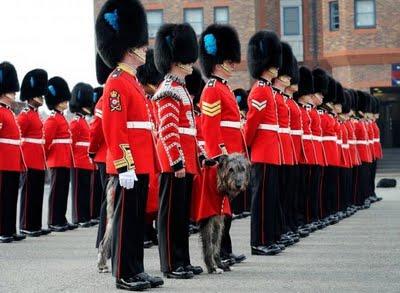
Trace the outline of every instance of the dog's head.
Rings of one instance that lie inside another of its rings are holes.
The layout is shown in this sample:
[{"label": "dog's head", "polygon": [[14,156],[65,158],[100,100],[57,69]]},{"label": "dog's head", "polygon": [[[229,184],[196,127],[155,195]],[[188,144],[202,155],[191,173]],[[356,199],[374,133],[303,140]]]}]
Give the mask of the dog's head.
[{"label": "dog's head", "polygon": [[250,164],[247,158],[245,158],[242,154],[238,153],[234,153],[223,157],[220,162],[218,166],[217,177],[217,187],[218,191],[222,194],[227,194],[231,201],[235,197],[241,192],[245,191],[248,185],[250,177]]}]

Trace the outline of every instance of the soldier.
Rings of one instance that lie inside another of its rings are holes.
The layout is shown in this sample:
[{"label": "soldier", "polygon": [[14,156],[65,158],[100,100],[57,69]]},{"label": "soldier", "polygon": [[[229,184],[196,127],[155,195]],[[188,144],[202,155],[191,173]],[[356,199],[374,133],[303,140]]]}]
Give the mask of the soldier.
[{"label": "soldier", "polygon": [[281,47],[280,40],[274,32],[260,31],[253,35],[249,41],[247,58],[249,71],[252,77],[257,80],[250,91],[248,99],[249,110],[247,114],[247,121],[245,127],[245,133],[246,141],[251,150],[251,160],[252,164],[251,181],[252,200],[251,211],[251,247],[253,255],[274,255],[280,253],[284,247],[276,244],[279,225],[281,220],[278,212],[280,208],[279,197],[279,167],[282,162],[280,149],[279,128],[277,113],[277,104],[275,98],[276,92],[272,87],[272,80],[278,76],[278,69],[282,66]]},{"label": "soldier", "polygon": [[47,166],[49,169],[51,182],[50,187],[48,222],[49,227],[52,231],[60,232],[75,229],[79,226],[67,222],[66,216],[70,179],[70,169],[72,166],[72,152],[71,145],[72,141],[68,123],[63,113],[68,107],[68,102],[71,98],[71,94],[68,85],[64,79],[60,77],[54,77],[49,80],[48,87],[48,91],[45,97],[46,104],[51,113],[44,123],[45,151]]},{"label": "soldier", "polygon": [[2,154],[0,157],[0,243],[6,243],[23,240],[27,236],[16,233],[16,227],[17,207],[19,180],[20,172],[25,170],[22,152],[20,146],[20,133],[15,116],[11,109],[11,105],[15,100],[16,93],[20,88],[16,70],[12,64],[8,62],[2,62],[0,65],[0,153]]},{"label": "soldier", "polygon": [[313,106],[312,101],[312,95],[314,91],[314,84],[312,72],[306,67],[299,67],[299,80],[298,91],[294,94],[294,98],[300,107],[302,124],[302,146],[304,151],[300,153],[299,161],[300,169],[300,173],[298,211],[297,218],[300,228],[304,228],[313,233],[317,228],[312,222],[310,208],[310,193],[311,188],[310,184],[311,178],[310,176],[312,168],[317,162],[314,144],[312,138],[310,110],[311,112]]},{"label": "soldier", "polygon": [[165,75],[164,80],[159,87],[153,98],[157,115],[156,120],[158,127],[158,135],[157,148],[161,167],[158,224],[159,247],[161,270],[167,278],[188,279],[203,272],[200,266],[191,266],[189,252],[189,223],[193,176],[199,173],[199,160],[201,155],[198,151],[196,136],[196,128],[192,101],[185,85],[185,76],[192,74],[192,67],[198,56],[198,46],[196,36],[192,27],[187,24],[166,24],[160,28],[157,34],[154,53],[156,67],[161,74]]},{"label": "soldier", "polygon": [[[137,74],[137,78],[144,88],[147,99],[146,99],[153,130],[153,138],[155,142],[157,138],[157,128],[154,109],[151,99],[160,83],[163,79],[163,75],[159,73],[154,63],[154,53],[153,49],[148,49],[146,53],[146,63],[138,68]],[[159,192],[159,170],[157,169],[154,174],[150,174],[149,183],[149,188],[146,207],[146,223],[144,243],[144,248],[149,248],[154,245],[158,245],[157,231],[154,227],[154,222],[157,218],[158,208],[159,204],[158,200]]]},{"label": "soldier", "polygon": [[21,192],[20,217],[20,233],[34,237],[50,234],[51,230],[42,228],[42,215],[43,197],[45,181],[46,160],[44,151],[43,124],[39,115],[38,108],[42,106],[44,101],[44,96],[47,92],[47,87],[48,79],[47,72],[41,69],[36,69],[27,73],[22,82],[20,97],[20,101],[27,101],[27,106],[17,117],[22,139],[22,148],[24,159],[27,169],[23,176],[23,186]]},{"label": "soldier", "polygon": [[[232,77],[235,67],[241,60],[240,42],[236,30],[228,25],[213,24],[206,28],[200,36],[200,62],[203,73],[209,79],[203,91],[200,102],[202,114],[202,133],[204,138],[207,157],[212,159],[211,163],[216,163],[222,156],[236,152],[246,154],[246,146],[241,128],[241,120],[238,105],[232,90],[228,83],[228,79]],[[208,200],[210,204],[203,208],[200,218],[205,219],[214,215],[225,215],[225,223],[221,243],[221,260],[228,264],[240,263],[247,257],[243,254],[239,255],[233,254],[230,233],[230,229],[232,220],[230,207],[228,198],[219,194],[216,189],[216,165],[204,170],[202,197]]]},{"label": "soldier", "polygon": [[86,228],[92,226],[90,211],[90,201],[93,187],[91,183],[94,167],[93,163],[88,154],[88,149],[90,144],[89,139],[90,134],[89,125],[85,118],[91,111],[93,100],[93,89],[89,84],[79,83],[72,89],[71,99],[69,106],[71,113],[76,114],[70,123],[70,127],[72,142],[73,166],[71,170],[72,202],[72,217],[73,223]]},{"label": "soldier", "polygon": [[138,1],[132,0],[126,1],[108,0],[103,6],[96,20],[96,30],[97,50],[105,64],[111,68],[115,68],[107,80],[104,88],[102,110],[102,126],[107,148],[107,173],[112,175],[108,186],[115,191],[115,208],[112,225],[112,243],[111,254],[113,275],[116,279],[116,287],[125,290],[143,290],[147,288],[161,286],[164,281],[160,278],[151,276],[144,272],[143,258],[145,253],[143,247],[145,216],[145,210],[149,181],[149,174],[153,173],[156,165],[156,156],[152,137],[150,120],[147,109],[145,94],[136,76],[136,68],[145,63],[145,53],[148,42],[148,36],[146,14],[142,4]]},{"label": "soldier", "polygon": [[377,160],[382,159],[383,155],[382,148],[380,141],[380,130],[377,124],[377,120],[379,119],[380,111],[379,113],[380,107],[380,102],[378,98],[374,96],[371,96],[371,98],[374,102],[374,106],[372,110],[371,121],[372,119],[373,137],[373,143],[374,147],[375,159],[372,165],[371,172],[372,194],[370,199],[372,202],[376,202],[382,200],[382,197],[378,197],[375,192],[375,181],[377,164]]}]

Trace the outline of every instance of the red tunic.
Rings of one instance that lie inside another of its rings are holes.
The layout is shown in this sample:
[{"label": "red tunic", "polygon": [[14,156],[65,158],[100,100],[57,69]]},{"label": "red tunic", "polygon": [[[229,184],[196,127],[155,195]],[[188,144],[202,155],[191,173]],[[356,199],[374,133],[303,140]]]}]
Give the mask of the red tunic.
[{"label": "red tunic", "polygon": [[291,138],[289,125],[290,123],[290,112],[285,100],[288,99],[277,89],[275,89],[277,92],[275,96],[276,101],[278,118],[279,130],[278,132],[280,140],[280,148],[282,156],[282,164],[287,165],[294,165],[295,161],[293,143]]},{"label": "red tunic", "polygon": [[95,108],[95,116],[90,125],[90,140],[89,153],[94,153],[95,155],[93,161],[97,163],[106,163],[107,148],[104,137],[102,125],[102,121],[103,111],[102,112],[103,95],[98,101]]},{"label": "red tunic", "polygon": [[341,124],[338,120],[335,119],[335,128],[337,140],[336,143],[337,147],[338,159],[339,164],[337,165],[340,167],[344,167],[348,164],[343,147],[343,136]]},{"label": "red tunic", "polygon": [[278,132],[279,127],[277,113],[277,107],[275,97],[276,93],[267,81],[258,81],[253,86],[248,97],[248,109],[245,127],[245,133],[246,141],[251,149],[251,162],[256,163],[264,163],[278,165],[282,163],[280,148],[280,142]]},{"label": "red tunic", "polygon": [[197,174],[199,171],[198,153],[196,137],[196,129],[192,101],[189,94],[186,89],[184,82],[179,80],[175,77],[167,75],[152,98],[155,103],[155,110],[157,114],[156,123],[158,126],[158,135],[157,148],[162,172],[173,172],[185,168],[186,172],[190,174]]},{"label": "red tunic", "polygon": [[354,120],[349,120],[345,122],[348,132],[348,140],[350,153],[352,164],[352,166],[357,166],[361,164],[361,163],[357,147],[357,142],[355,134]]},{"label": "red tunic", "polygon": [[326,157],[324,148],[322,142],[322,136],[321,121],[320,116],[323,112],[322,110],[318,110],[314,108],[308,113],[310,114],[311,122],[311,127],[312,137],[315,149],[316,154],[317,164],[321,166],[326,166]]},{"label": "red tunic", "polygon": [[151,174],[157,166],[156,152],[154,146],[152,134],[152,130],[146,103],[145,93],[133,72],[123,64],[120,64],[108,78],[104,88],[103,99],[103,114],[102,125],[105,139],[107,146],[107,173],[114,174],[124,172],[128,170],[135,169],[136,174]]},{"label": "red tunic", "polygon": [[340,161],[339,160],[339,155],[337,145],[337,134],[335,130],[336,120],[333,115],[325,111],[320,115],[321,121],[322,137],[324,149],[326,154],[327,164],[329,166],[339,166]]},{"label": "red tunic", "polygon": [[14,171],[19,172],[25,169],[20,142],[21,137],[19,128],[17,124],[16,118],[10,107],[4,104],[0,103],[0,167],[0,171]]},{"label": "red tunic", "polygon": [[22,142],[22,146],[21,146],[25,163],[27,168],[31,169],[42,170],[46,170],[46,160],[44,150],[43,124],[38,113],[37,109],[27,107],[18,115],[17,119],[19,127],[21,132]]},{"label": "red tunic", "polygon": [[370,151],[371,157],[373,161],[376,160],[375,154],[374,137],[374,130],[372,125],[372,121],[370,120],[369,120],[365,122],[365,124],[366,128],[368,137],[368,144]]},{"label": "red tunic", "polygon": [[380,130],[375,120],[372,123],[374,134],[374,143],[375,157],[378,159],[382,159],[383,155],[382,148],[380,141]]},{"label": "red tunic", "polygon": [[356,141],[357,148],[361,162],[372,162],[372,159],[368,145],[368,135],[363,121],[357,120],[355,121],[354,122],[355,130],[355,134],[357,142]]},{"label": "red tunic", "polygon": [[296,164],[300,164],[300,159],[305,157],[303,139],[302,141],[303,129],[302,114],[299,106],[290,96],[286,101],[288,107],[290,112],[290,126],[291,132],[290,132],[293,143],[294,149],[294,155],[296,160]]},{"label": "red tunic", "polygon": [[[236,152],[245,153],[246,148],[241,129],[241,119],[238,105],[234,95],[226,80],[218,78],[213,78],[209,80],[204,88],[200,99],[202,135],[204,139],[206,155],[211,158],[215,158],[223,154]],[[196,197],[191,210],[194,211],[193,219],[197,221],[208,218],[215,215],[231,215],[231,211],[229,201],[226,195],[218,194],[216,178],[217,166],[204,168],[201,180],[201,193]]]},{"label": "red tunic", "polygon": [[343,167],[347,168],[351,168],[352,166],[352,161],[350,153],[349,145],[348,140],[348,132],[345,122],[340,122],[341,131],[342,137],[342,148],[345,160],[345,164]]},{"label": "red tunic", "polygon": [[45,149],[47,164],[48,168],[61,168],[59,167],[69,168],[73,166],[72,157],[72,152],[71,145],[72,141],[68,123],[66,119],[62,113],[58,111],[52,111],[50,116],[46,120],[44,123]]},{"label": "red tunic", "polygon": [[88,150],[90,142],[89,141],[90,131],[88,123],[85,119],[83,115],[77,115],[70,121],[70,128],[72,140],[72,149],[74,168],[84,169],[89,170],[94,170],[94,165],[88,154]]},{"label": "red tunic", "polygon": [[303,133],[302,137],[304,149],[304,151],[302,155],[299,159],[299,163],[301,164],[305,164],[316,165],[317,163],[316,151],[315,150],[314,141],[312,140],[311,123],[310,111],[312,110],[312,106],[310,105],[301,105],[300,110],[301,110],[303,127]]}]

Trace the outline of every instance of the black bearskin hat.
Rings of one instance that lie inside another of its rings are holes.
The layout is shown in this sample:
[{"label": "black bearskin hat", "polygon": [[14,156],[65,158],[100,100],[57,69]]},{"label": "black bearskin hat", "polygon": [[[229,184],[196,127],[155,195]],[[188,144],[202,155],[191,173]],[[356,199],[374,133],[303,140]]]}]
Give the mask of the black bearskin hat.
[{"label": "black bearskin hat", "polygon": [[149,49],[146,53],[146,63],[143,65],[138,67],[137,70],[137,77],[139,81],[142,85],[149,85],[158,86],[161,81],[163,80],[163,76],[157,69],[154,62],[154,53],[153,49]]},{"label": "black bearskin hat", "polygon": [[328,79],[328,87],[326,95],[324,95],[324,103],[331,103],[335,101],[336,99],[336,92],[337,88],[336,86],[336,82],[331,76],[327,75]]},{"label": "black bearskin hat", "polygon": [[344,90],[340,82],[336,81],[336,97],[334,101],[332,102],[335,104],[343,104],[344,100]]},{"label": "black bearskin hat", "polygon": [[21,85],[20,98],[21,101],[25,101],[36,97],[40,97],[46,95],[47,91],[48,76],[46,71],[41,69],[35,69],[28,72],[25,76],[23,80]]},{"label": "black bearskin hat", "polygon": [[97,52],[96,57],[96,74],[97,82],[101,85],[105,84],[109,76],[113,70],[113,69],[106,65]]},{"label": "black bearskin hat", "polygon": [[198,44],[195,31],[193,29],[189,24],[164,24],[157,33],[155,42],[154,57],[156,67],[159,72],[164,75],[169,72],[173,63],[177,63],[188,64],[196,62],[198,55]]},{"label": "black bearskin hat", "polygon": [[358,96],[357,103],[357,111],[360,111],[366,113],[369,111],[369,100],[366,93],[362,91],[357,91],[357,98]]},{"label": "black bearskin hat", "polygon": [[93,105],[94,107],[102,96],[103,94],[103,89],[104,91],[103,87],[97,87],[93,89]]},{"label": "black bearskin hat", "polygon": [[299,77],[298,90],[299,91],[294,94],[294,98],[297,99],[302,96],[312,94],[314,93],[314,88],[313,75],[311,71],[306,67],[302,66],[299,70]]},{"label": "black bearskin hat", "polygon": [[349,91],[350,95],[350,109],[354,111],[358,110],[357,109],[357,93],[352,89],[347,90]]},{"label": "black bearskin hat", "polygon": [[293,67],[293,54],[291,46],[287,43],[285,42],[281,42],[282,56],[282,64],[280,68],[279,67],[278,75],[281,76],[285,75],[291,77],[292,77]]},{"label": "black bearskin hat", "polygon": [[371,99],[372,102],[373,100],[373,107],[371,111],[374,114],[379,114],[380,106],[380,102],[378,98],[372,95],[370,95]]},{"label": "black bearskin hat", "polygon": [[214,70],[214,66],[218,64],[223,64],[224,61],[231,61],[235,63],[240,63],[241,59],[241,47],[239,38],[236,29],[229,25],[216,24],[212,24],[205,29],[201,35],[199,40],[200,52],[200,62],[202,70],[205,76],[209,78]]},{"label": "black bearskin hat", "polygon": [[248,110],[248,106],[247,102],[248,96],[248,92],[245,90],[241,88],[239,88],[234,90],[234,94],[235,96],[240,110],[243,111],[247,112]]},{"label": "black bearskin hat", "polygon": [[294,85],[298,85],[299,81],[299,69],[297,60],[295,56],[293,55],[292,61],[293,61],[292,69],[291,84]]},{"label": "black bearskin hat", "polygon": [[320,93],[325,97],[328,93],[328,89],[329,81],[328,76],[324,70],[319,68],[317,68],[312,71],[312,72],[314,83],[314,93]]},{"label": "black bearskin hat", "polygon": [[45,98],[46,104],[49,109],[50,110],[54,110],[57,105],[65,101],[69,101],[71,99],[71,95],[67,82],[62,78],[57,76],[52,78],[48,81],[48,90],[45,96]]},{"label": "black bearskin hat", "polygon": [[282,65],[282,48],[281,43],[278,37],[275,32],[269,31],[259,31],[253,35],[249,41],[247,55],[248,66],[250,73],[253,78],[258,79],[264,71],[272,67],[280,68]]},{"label": "black bearskin hat", "polygon": [[138,0],[108,0],[103,6],[97,18],[95,27],[96,35],[97,49],[102,59],[109,67],[114,68],[121,60],[128,49],[133,48],[138,48],[148,44],[148,30],[146,13],[140,1]]},{"label": "black bearskin hat", "polygon": [[195,105],[200,102],[200,97],[202,93],[202,91],[205,85],[205,83],[202,77],[202,75],[199,69],[195,68],[193,68],[193,70],[192,74],[188,75],[185,77],[186,87],[189,93],[189,94],[193,96],[193,102]]},{"label": "black bearskin hat", "polygon": [[93,99],[94,97],[93,92],[94,94],[93,89],[91,85],[84,83],[80,83],[76,84],[72,90],[71,97],[69,104],[70,111],[73,113],[83,113],[81,108],[87,107],[85,108],[91,109],[93,105]]},{"label": "black bearskin hat", "polygon": [[14,93],[19,91],[20,89],[17,73],[15,68],[11,63],[7,62],[3,62],[1,63],[0,64],[0,95],[10,93]]},{"label": "black bearskin hat", "polygon": [[342,113],[345,114],[349,113],[351,109],[351,94],[349,90],[344,90],[344,99],[342,105]]}]

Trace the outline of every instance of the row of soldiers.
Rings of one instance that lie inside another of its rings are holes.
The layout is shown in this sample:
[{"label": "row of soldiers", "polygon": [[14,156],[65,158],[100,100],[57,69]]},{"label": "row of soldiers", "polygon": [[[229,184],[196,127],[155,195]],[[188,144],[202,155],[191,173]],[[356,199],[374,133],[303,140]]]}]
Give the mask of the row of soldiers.
[{"label": "row of soldiers", "polygon": [[[99,83],[105,83],[103,92],[94,110],[95,117],[90,130],[83,116],[90,113],[90,107],[82,101],[90,89],[88,85],[72,93],[70,109],[76,109],[77,117],[72,120],[85,125],[76,135],[62,114],[71,95],[65,81],[58,77],[50,79],[45,86],[46,93],[34,96],[31,100],[45,95],[47,105],[54,111],[46,128],[35,136],[22,136],[9,106],[18,90],[15,68],[4,62],[0,69],[1,98],[0,145],[2,151],[0,168],[1,180],[0,206],[1,226],[0,235],[6,238],[15,237],[15,215],[19,173],[24,162],[22,147],[26,144],[39,145],[43,150],[51,176],[49,227],[59,232],[73,226],[64,219],[70,170],[73,165],[73,202],[79,215],[91,189],[84,165],[75,165],[75,153],[91,163],[93,158],[104,179],[108,176],[108,186],[103,185],[103,195],[114,185],[115,210],[112,221],[112,268],[118,289],[140,290],[163,285],[163,279],[145,274],[143,262],[144,233],[156,217],[157,223],[161,270],[167,278],[189,279],[203,271],[201,267],[191,265],[188,240],[190,220],[201,224],[211,217],[225,215],[223,238],[215,240],[221,248],[222,269],[229,270],[229,265],[243,261],[246,256],[233,254],[230,233],[233,209],[236,215],[251,211],[251,250],[253,255],[275,255],[312,232],[334,223],[377,200],[374,190],[376,162],[382,155],[376,123],[379,113],[379,101],[365,92],[345,89],[322,69],[299,68],[289,45],[280,41],[275,32],[259,31],[249,40],[247,58],[249,72],[255,81],[246,98],[245,92],[235,96],[228,82],[241,60],[241,48],[236,30],[228,25],[209,25],[198,39],[189,24],[164,24],[157,33],[154,50],[147,50],[148,40],[146,12],[138,0],[107,0],[96,19],[97,66]],[[241,153],[252,162],[249,190],[241,194],[231,203],[228,197],[217,190],[217,167],[231,153]],[[106,201],[104,199],[98,241],[102,240],[106,219]],[[193,67],[198,58],[206,83]],[[90,222],[90,217],[76,223]],[[244,106],[242,115],[238,105]]]}]

